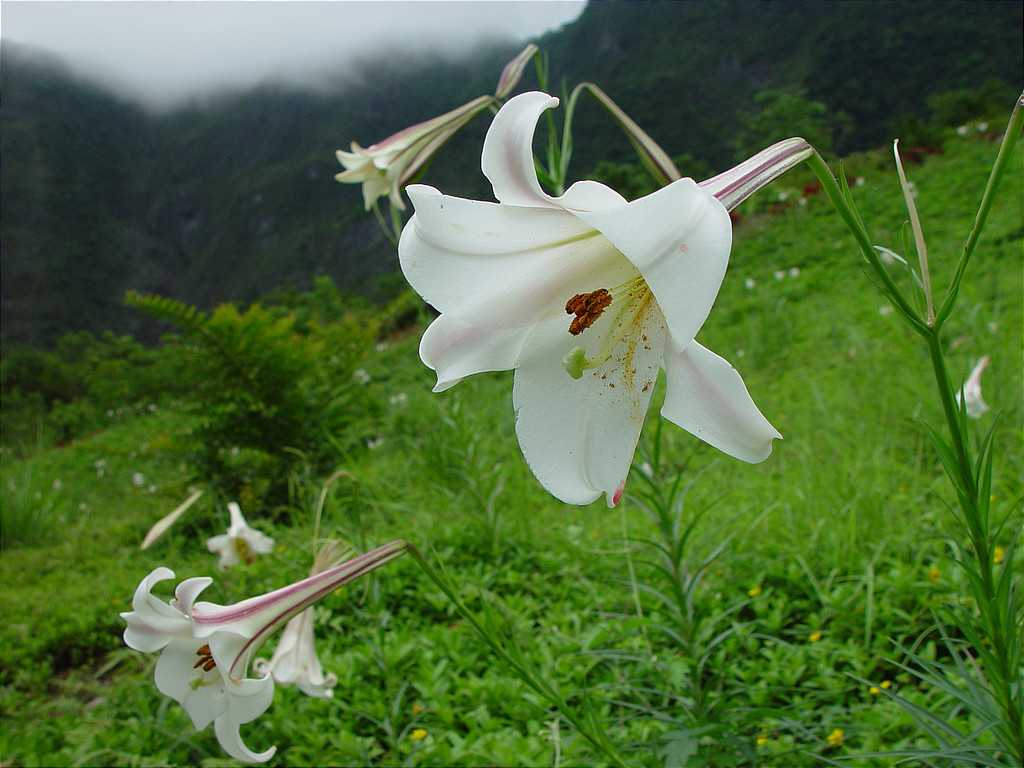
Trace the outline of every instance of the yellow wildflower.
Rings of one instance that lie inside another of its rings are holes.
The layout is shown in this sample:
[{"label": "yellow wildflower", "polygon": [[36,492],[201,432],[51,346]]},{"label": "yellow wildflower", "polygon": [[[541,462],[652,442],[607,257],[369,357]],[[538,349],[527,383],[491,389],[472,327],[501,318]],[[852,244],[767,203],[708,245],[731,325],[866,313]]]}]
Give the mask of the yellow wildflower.
[{"label": "yellow wildflower", "polygon": [[810,643],[815,643],[821,640],[823,632],[819,629],[817,629],[810,633],[808,639]]},{"label": "yellow wildflower", "polygon": [[994,549],[993,558],[995,564],[1001,564],[1005,557],[1005,549],[1001,546],[997,545]]},{"label": "yellow wildflower", "polygon": [[427,737],[428,733],[424,728],[418,728],[414,729],[410,735],[410,739],[414,741],[422,741]]},{"label": "yellow wildflower", "polygon": [[761,733],[756,738],[756,742],[757,746],[765,746],[769,742],[769,738],[767,734]]},{"label": "yellow wildflower", "polygon": [[827,739],[828,745],[835,747],[843,744],[845,735],[843,729],[836,728],[828,735]]},{"label": "yellow wildflower", "polygon": [[750,588],[747,593],[750,598],[755,598],[762,594],[762,588],[759,584]]},{"label": "yellow wildflower", "polygon": [[883,680],[881,684],[881,688],[886,689],[890,689],[892,685],[892,681],[887,679]]},{"label": "yellow wildflower", "polygon": [[941,572],[938,567],[933,565],[928,572],[928,576],[929,580],[933,583],[938,583],[941,577]]},{"label": "yellow wildflower", "polygon": [[869,693],[873,696],[877,696],[881,694],[881,689],[877,686],[871,686],[869,689]]}]

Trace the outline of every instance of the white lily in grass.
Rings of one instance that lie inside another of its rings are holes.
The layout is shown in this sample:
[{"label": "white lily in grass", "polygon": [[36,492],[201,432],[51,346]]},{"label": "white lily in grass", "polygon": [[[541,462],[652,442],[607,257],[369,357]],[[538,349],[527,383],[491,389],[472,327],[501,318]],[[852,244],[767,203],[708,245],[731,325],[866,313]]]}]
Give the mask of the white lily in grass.
[{"label": "white lily in grass", "polygon": [[365,209],[370,210],[379,198],[387,196],[391,205],[400,210],[406,210],[400,191],[448,140],[478,114],[497,104],[512,91],[521,78],[526,65],[537,52],[537,46],[530,44],[503,68],[494,96],[483,95],[442,115],[406,128],[366,148],[353,141],[349,151],[337,150],[335,155],[345,170],[334,176],[339,183],[361,183]]},{"label": "white lily in grass", "polygon": [[[315,611],[313,607],[309,607],[288,621],[270,661],[257,658],[254,667],[259,674],[271,674],[277,684],[286,685],[295,684],[304,694],[318,698],[333,698],[333,689],[337,683],[337,678],[333,673],[324,674],[322,665],[316,653],[314,635]],[[310,575],[315,575],[337,564],[346,553],[338,542],[331,540],[322,547],[315,560]]]},{"label": "white lily in grass", "polygon": [[198,731],[213,723],[218,742],[227,754],[246,763],[266,762],[275,754],[274,746],[260,753],[251,751],[241,739],[240,726],[256,719],[270,707],[275,685],[272,676],[248,677],[249,661],[260,645],[285,623],[334,590],[405,553],[407,545],[399,539],[281,589],[228,606],[196,601],[197,596],[213,582],[209,577],[190,578],[179,584],[169,604],[151,593],[157,583],[174,578],[174,572],[164,566],[154,570],[140,583],[133,600],[133,611],[121,614],[127,625],[123,637],[128,646],[141,652],[160,652],[154,675],[157,689],[183,706]]},{"label": "white lily in grass", "polygon": [[964,404],[968,417],[978,419],[988,411],[989,407],[982,397],[981,382],[981,377],[991,361],[987,355],[979,359],[961,389],[957,394],[957,401]]},{"label": "white lily in grass", "polygon": [[726,270],[732,240],[728,210],[809,155],[813,149],[801,138],[788,139],[704,183],[682,178],[644,198],[628,202],[610,188],[592,181],[577,182],[561,198],[546,195],[537,178],[531,144],[537,119],[559,100],[537,91],[512,98],[496,115],[483,146],[482,167],[499,203],[452,198],[422,184],[407,188],[416,212],[403,231],[398,250],[402,268],[413,289],[442,313],[424,333],[419,350],[423,361],[438,373],[435,391],[443,391],[476,372],[515,369],[513,396],[518,440],[527,462],[544,487],[564,502],[585,505],[604,493],[610,506],[619,502],[659,369],[667,371],[667,391],[661,415],[728,454],[753,463],[769,456],[772,440],[781,437],[755,406],[740,376],[729,363],[694,340],[714,302]]},{"label": "white lily in grass", "polygon": [[220,554],[219,567],[224,570],[242,562],[251,564],[257,556],[271,552],[274,545],[273,539],[248,525],[237,503],[231,501],[228,505],[231,523],[227,533],[210,538],[207,542],[208,550]]}]

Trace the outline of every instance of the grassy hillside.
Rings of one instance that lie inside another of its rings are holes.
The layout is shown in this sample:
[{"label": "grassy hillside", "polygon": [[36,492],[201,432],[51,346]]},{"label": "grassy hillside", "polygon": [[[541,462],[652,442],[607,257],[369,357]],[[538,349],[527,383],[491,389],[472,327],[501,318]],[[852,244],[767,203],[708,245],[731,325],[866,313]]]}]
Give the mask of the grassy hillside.
[{"label": "grassy hillside", "polygon": [[[666,424],[659,483],[683,471],[686,521],[705,511],[689,550],[695,562],[724,547],[695,594],[695,618],[728,617],[713,632],[690,623],[695,636],[680,644],[658,629],[673,620],[649,590],[661,589],[645,542],[658,533],[633,494],[646,481],[636,468],[620,510],[556,504],[532,479],[514,441],[510,374],[477,375],[444,395],[431,395],[432,376],[417,360],[418,327],[390,336],[365,365],[373,416],[374,447],[347,454],[344,466],[354,477],[334,486],[325,517],[329,533],[372,545],[400,535],[438,552],[472,606],[488,605],[513,628],[527,658],[569,693],[584,691],[636,765],[670,765],[693,746],[695,765],[818,766],[817,759],[906,746],[921,739],[899,707],[858,680],[889,682],[910,699],[951,713],[954,706],[894,666],[895,643],[911,643],[931,626],[933,610],[962,590],[942,537],[948,488],[919,423],[942,420],[929,383],[928,362],[873,288],[837,215],[819,195],[798,204],[806,179],[796,174],[769,188],[747,206],[722,292],[700,340],[735,363],[758,405],[786,438],[763,465],[742,465]],[[211,732],[195,734],[183,711],[155,692],[151,659],[122,648],[119,618],[140,578],[157,564],[170,564],[179,576],[216,575],[210,599],[225,603],[304,575],[319,478],[300,477],[289,510],[245,509],[252,523],[277,539],[273,555],[223,574],[202,544],[227,524],[226,512],[203,499],[169,535],[145,553],[136,548],[150,525],[187,495],[191,418],[163,403],[157,410],[125,415],[100,433],[19,462],[5,455],[2,470],[4,527],[34,516],[39,539],[3,552],[0,645],[0,760],[4,765],[225,764]],[[318,650],[326,668],[339,676],[336,698],[326,703],[280,688],[270,713],[242,731],[251,747],[279,746],[275,764],[481,765],[600,763],[587,744],[563,727],[487,652],[411,562],[404,560],[326,600],[317,610]],[[999,416],[993,507],[1019,527],[1024,472],[1021,338],[1024,173],[1011,173],[1002,189],[946,337],[955,377],[965,376],[979,355],[992,355],[983,390],[993,411],[976,425],[980,432]],[[985,182],[996,146],[979,135],[948,140],[946,154],[911,169],[938,285],[945,285]],[[854,192],[877,241],[899,250],[903,208],[887,152],[854,157],[847,171],[866,180]],[[641,441],[637,464],[649,459],[655,436],[656,406]],[[692,651],[730,627],[700,666]],[[687,742],[679,732],[716,723]]]}]

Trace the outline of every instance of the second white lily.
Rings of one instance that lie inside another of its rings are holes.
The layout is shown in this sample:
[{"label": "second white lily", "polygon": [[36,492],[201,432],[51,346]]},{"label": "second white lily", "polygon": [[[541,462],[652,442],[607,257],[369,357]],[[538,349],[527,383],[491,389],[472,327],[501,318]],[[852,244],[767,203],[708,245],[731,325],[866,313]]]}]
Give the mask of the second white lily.
[{"label": "second white lily", "polygon": [[483,146],[482,169],[492,185],[498,204],[450,197],[422,184],[406,189],[417,211],[403,231],[398,251],[404,275],[416,291],[443,314],[424,332],[420,356],[439,375],[434,391],[443,391],[476,372],[516,369],[513,396],[517,436],[527,462],[544,487],[563,502],[586,505],[604,493],[611,507],[620,499],[659,369],[666,369],[668,389],[661,415],[723,451],[748,462],[762,462],[771,452],[771,440],[782,437],[754,405],[740,376],[729,363],[694,340],[710,311],[726,271],[732,238],[728,210],[812,153],[803,138],[783,141],[727,172],[701,184],[682,178],[646,197],[628,203],[612,189],[592,181],[577,182],[560,198],[545,194],[536,175],[532,144],[537,119],[559,100],[534,91],[512,98],[496,115]]}]

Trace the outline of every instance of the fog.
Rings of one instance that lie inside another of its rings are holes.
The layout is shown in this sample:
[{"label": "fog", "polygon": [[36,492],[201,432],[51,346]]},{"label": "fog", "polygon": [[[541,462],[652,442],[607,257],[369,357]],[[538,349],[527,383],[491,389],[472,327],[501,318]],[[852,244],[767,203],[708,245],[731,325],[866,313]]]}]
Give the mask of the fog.
[{"label": "fog", "polygon": [[317,88],[344,78],[347,68],[360,59],[393,52],[402,56],[441,52],[456,57],[487,41],[521,41],[568,23],[582,11],[583,1],[519,2],[10,2],[0,3],[0,34],[3,40],[45,49],[63,59],[77,74],[99,80],[154,109],[170,108],[190,99],[226,89],[241,89],[268,81],[280,81]]}]

